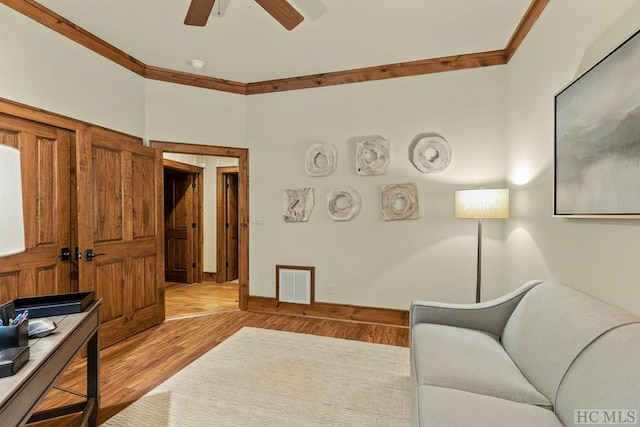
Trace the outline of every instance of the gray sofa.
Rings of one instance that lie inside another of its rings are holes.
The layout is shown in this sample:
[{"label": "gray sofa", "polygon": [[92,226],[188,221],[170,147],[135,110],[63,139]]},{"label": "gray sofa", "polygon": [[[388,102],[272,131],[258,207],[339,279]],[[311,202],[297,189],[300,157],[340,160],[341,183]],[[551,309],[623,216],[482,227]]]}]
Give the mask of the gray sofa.
[{"label": "gray sofa", "polygon": [[501,298],[478,304],[446,304],[413,300],[410,311],[410,325],[411,385],[414,426],[477,426],[504,427],[621,424],[640,425],[640,317],[605,303],[561,284],[535,281],[527,283]]}]

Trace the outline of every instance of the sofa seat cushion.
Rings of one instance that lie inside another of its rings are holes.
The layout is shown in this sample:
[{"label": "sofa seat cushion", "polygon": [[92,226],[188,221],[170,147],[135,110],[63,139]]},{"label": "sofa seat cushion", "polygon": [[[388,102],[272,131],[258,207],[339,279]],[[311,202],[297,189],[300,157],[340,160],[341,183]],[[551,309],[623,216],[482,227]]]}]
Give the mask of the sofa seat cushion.
[{"label": "sofa seat cushion", "polygon": [[428,385],[456,389],[548,408],[552,407],[550,401],[535,388],[523,375],[505,351],[495,336],[481,331],[435,324],[416,324],[412,330],[411,347],[415,386]]},{"label": "sofa seat cushion", "polygon": [[564,426],[552,411],[537,406],[514,402],[509,400],[454,389],[430,386],[419,386],[418,391],[418,426],[423,427],[449,427],[453,426],[500,427],[523,427]]}]

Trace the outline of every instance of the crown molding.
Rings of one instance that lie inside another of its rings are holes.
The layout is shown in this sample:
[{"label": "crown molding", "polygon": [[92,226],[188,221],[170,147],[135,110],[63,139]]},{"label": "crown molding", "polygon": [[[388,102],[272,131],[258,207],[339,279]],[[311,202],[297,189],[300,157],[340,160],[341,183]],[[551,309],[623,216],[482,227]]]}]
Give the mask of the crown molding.
[{"label": "crown molding", "polygon": [[505,54],[505,58],[508,63],[517,50],[548,4],[550,0],[534,0],[528,8],[504,50]]},{"label": "crown molding", "polygon": [[244,83],[178,71],[145,64],[33,0],[0,0],[5,5],[125,68],[145,78],[155,80],[196,87],[245,95],[251,95],[364,82],[474,68],[507,64],[513,56],[546,7],[550,0],[533,0],[514,32],[506,47],[500,50],[457,55],[333,72],[265,81]]},{"label": "crown molding", "polygon": [[185,85],[245,95],[247,94],[247,84],[233,81],[204,76],[190,73],[182,72],[164,68],[147,65],[143,76],[149,79]]},{"label": "crown molding", "polygon": [[343,71],[281,79],[247,84],[247,94],[249,95],[310,88],[380,80],[393,78],[413,76],[472,68],[506,64],[503,50],[459,55],[377,66]]}]

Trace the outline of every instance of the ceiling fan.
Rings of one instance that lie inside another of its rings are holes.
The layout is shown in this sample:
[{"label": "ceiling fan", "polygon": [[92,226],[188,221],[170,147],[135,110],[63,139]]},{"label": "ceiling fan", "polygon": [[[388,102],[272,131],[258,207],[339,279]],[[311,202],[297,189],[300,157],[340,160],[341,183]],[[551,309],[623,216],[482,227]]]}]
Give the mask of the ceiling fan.
[{"label": "ceiling fan", "polygon": [[[254,0],[283,26],[290,31],[303,21],[304,17],[294,8],[289,4],[287,0]],[[195,26],[205,26],[210,15],[216,0],[192,0],[183,24]]]}]

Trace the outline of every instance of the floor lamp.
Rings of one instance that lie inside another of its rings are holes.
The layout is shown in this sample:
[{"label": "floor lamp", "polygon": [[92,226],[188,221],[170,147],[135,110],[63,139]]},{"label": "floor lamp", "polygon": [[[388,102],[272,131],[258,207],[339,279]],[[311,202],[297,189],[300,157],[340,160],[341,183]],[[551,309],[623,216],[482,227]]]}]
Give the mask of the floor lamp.
[{"label": "floor lamp", "polygon": [[21,175],[20,154],[18,150],[12,147],[5,145],[0,145],[0,257],[16,254],[25,251],[25,245],[23,210]]},{"label": "floor lamp", "polygon": [[464,190],[455,192],[455,216],[458,218],[467,218],[478,219],[477,258],[476,303],[481,301],[481,268],[482,236],[482,219],[496,219],[509,217],[509,189],[477,189],[475,190]]}]

